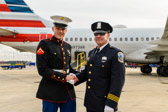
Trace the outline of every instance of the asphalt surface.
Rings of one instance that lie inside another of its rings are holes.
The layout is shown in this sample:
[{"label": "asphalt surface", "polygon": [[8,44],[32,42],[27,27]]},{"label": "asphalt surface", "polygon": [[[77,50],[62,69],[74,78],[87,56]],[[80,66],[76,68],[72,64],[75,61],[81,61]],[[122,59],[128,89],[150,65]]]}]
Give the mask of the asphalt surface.
[{"label": "asphalt surface", "polygon": [[[168,77],[158,77],[156,73],[156,68],[154,68],[152,74],[148,75],[146,74],[142,74],[139,69],[140,68],[127,68],[126,71],[126,80],[121,97],[119,103],[119,112],[168,112]],[[20,70],[16,69],[8,70],[2,70],[0,67],[0,112],[42,112],[42,107],[41,100],[35,98],[36,92],[41,78],[38,74],[36,68],[37,67],[27,67],[27,68]],[[83,83],[75,88],[77,96],[77,112],[86,112],[86,110],[84,106],[83,105],[85,90],[85,83]]]}]

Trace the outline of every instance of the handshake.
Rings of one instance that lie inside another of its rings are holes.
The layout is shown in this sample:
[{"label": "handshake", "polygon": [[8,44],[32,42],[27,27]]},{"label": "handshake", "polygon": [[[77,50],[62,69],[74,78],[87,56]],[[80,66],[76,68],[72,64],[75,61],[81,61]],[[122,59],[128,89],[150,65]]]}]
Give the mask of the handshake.
[{"label": "handshake", "polygon": [[75,74],[71,73],[67,75],[66,78],[66,82],[67,82],[73,85],[78,81],[78,79]]}]

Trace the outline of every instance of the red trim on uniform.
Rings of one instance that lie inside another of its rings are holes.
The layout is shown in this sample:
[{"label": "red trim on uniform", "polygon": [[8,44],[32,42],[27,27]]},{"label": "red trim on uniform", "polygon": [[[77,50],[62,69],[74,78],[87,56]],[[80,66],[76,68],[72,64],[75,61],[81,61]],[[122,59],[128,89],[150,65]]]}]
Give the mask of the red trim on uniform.
[{"label": "red trim on uniform", "polygon": [[[52,39],[56,37],[52,37],[51,40],[52,40],[59,44],[62,54],[63,58],[62,56],[63,62],[63,71],[64,69],[64,65],[65,67],[64,62],[64,56],[62,48],[61,44],[62,46],[63,44],[63,40],[62,43],[60,43],[56,40]],[[60,41],[60,40],[59,39],[59,41]]]},{"label": "red trim on uniform", "polygon": [[54,101],[48,100],[37,98],[38,99],[50,102],[57,103],[67,103],[67,101]]},{"label": "red trim on uniform", "polygon": [[[51,40],[55,41],[56,43],[60,44],[57,40],[55,40],[53,38],[55,38],[55,37],[52,37]],[[59,40],[59,41],[61,41]]]},{"label": "red trim on uniform", "polygon": [[77,98],[72,99],[72,98],[70,94],[66,83],[65,84],[66,88],[71,99],[71,100],[75,100]]},{"label": "red trim on uniform", "polygon": [[6,27],[46,27],[41,21],[37,20],[12,20],[0,19],[0,26],[3,27],[1,26]]},{"label": "red trim on uniform", "polygon": [[0,4],[0,12],[11,12],[7,5],[8,4]]},{"label": "red trim on uniform", "polygon": [[64,61],[64,53],[62,49],[62,48],[61,44],[62,46],[63,44],[64,43],[60,44],[60,48],[62,53],[63,58],[62,56],[63,62],[63,71],[65,66]]},{"label": "red trim on uniform", "polygon": [[53,74],[52,73],[51,78],[57,80],[57,81],[61,81],[61,82],[65,83],[65,79],[64,81],[60,79],[55,78],[54,75],[54,71]]},{"label": "red trim on uniform", "polygon": [[[63,44],[61,43],[60,43],[56,40],[52,39],[56,37],[53,37],[50,39],[59,44],[63,57],[64,57],[63,53],[61,45]],[[63,69],[62,69],[64,72],[64,58],[63,59]],[[66,76],[64,81],[65,83],[66,80]],[[59,41],[60,41],[60,40],[59,39]]]},{"label": "red trim on uniform", "polygon": [[[28,42],[26,41],[33,42],[39,42],[40,40],[39,41],[40,35],[41,34],[17,34],[14,36],[15,35],[9,36],[0,36],[0,42]],[[47,34],[47,38],[51,38],[52,36],[52,34]]]}]

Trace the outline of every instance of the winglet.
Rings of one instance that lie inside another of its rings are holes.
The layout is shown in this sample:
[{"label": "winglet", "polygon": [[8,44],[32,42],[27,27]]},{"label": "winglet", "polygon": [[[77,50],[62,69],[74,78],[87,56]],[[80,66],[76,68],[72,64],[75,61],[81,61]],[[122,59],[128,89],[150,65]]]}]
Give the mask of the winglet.
[{"label": "winglet", "polygon": [[168,38],[168,18],[167,16],[167,20],[164,31],[162,38]]}]

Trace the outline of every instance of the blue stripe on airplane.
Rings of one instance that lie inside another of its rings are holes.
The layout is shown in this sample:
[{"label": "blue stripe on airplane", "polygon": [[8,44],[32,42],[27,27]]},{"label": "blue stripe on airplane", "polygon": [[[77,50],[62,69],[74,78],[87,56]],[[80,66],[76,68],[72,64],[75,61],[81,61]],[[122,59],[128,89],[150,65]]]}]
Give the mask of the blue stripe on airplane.
[{"label": "blue stripe on airplane", "polygon": [[9,4],[22,5],[26,5],[27,7],[27,4],[22,0],[5,0],[6,3]]},{"label": "blue stripe on airplane", "polygon": [[13,12],[20,12],[29,13],[33,13],[33,12],[29,7],[25,7],[13,6],[8,6],[12,13]]}]

